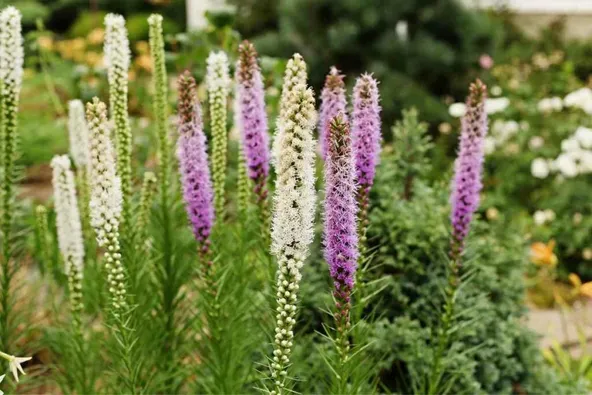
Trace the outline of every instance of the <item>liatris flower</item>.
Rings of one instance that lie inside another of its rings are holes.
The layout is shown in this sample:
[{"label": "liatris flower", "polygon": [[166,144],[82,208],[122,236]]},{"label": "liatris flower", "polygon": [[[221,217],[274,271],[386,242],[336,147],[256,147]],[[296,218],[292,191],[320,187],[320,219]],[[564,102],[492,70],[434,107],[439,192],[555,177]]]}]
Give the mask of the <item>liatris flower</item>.
[{"label": "liatris flower", "polygon": [[284,75],[282,89],[279,106],[279,114],[276,123],[276,130],[273,142],[272,151],[272,158],[273,162],[277,167],[279,151],[279,141],[280,141],[283,128],[282,126],[283,122],[286,118],[286,111],[290,106],[289,99],[295,86],[298,85],[306,85],[307,79],[307,75],[306,64],[300,54],[296,53],[287,63]]},{"label": "liatris flower", "polygon": [[213,205],[214,195],[209,170],[205,135],[203,129],[200,106],[196,93],[196,84],[194,79],[188,71],[179,76],[178,84],[179,88],[179,135],[177,155],[179,160],[183,189],[183,194],[188,215],[192,225],[194,236],[200,244],[202,254],[207,253],[209,248],[209,238],[214,221],[214,209]]},{"label": "liatris flower", "polygon": [[3,167],[3,186],[2,210],[3,214],[2,226],[5,255],[10,242],[10,228],[12,220],[12,209],[14,173],[14,163],[16,146],[18,114],[18,105],[22,79],[24,55],[23,48],[23,40],[21,34],[21,13],[14,7],[10,6],[0,11],[0,128],[1,134],[0,149],[0,163]]},{"label": "liatris flower", "polygon": [[214,190],[214,202],[216,214],[221,218],[223,214],[225,199],[224,192],[225,176],[227,161],[227,132],[226,128],[227,110],[227,99],[230,81],[228,74],[228,58],[224,52],[211,52],[207,59],[207,69],[206,82],[209,99],[210,114],[212,141],[212,174]]},{"label": "liatris flower", "polygon": [[161,195],[166,196],[169,181],[170,163],[170,145],[168,133],[167,88],[167,76],[166,72],[162,24],[162,16],[153,13],[148,19],[149,29],[149,40],[152,63],[153,77],[155,96],[153,105],[157,126],[157,133],[159,145],[158,150],[158,155],[160,163],[160,169]]},{"label": "liatris flower", "polygon": [[245,157],[249,176],[255,182],[255,192],[260,201],[267,200],[267,179],[269,172],[269,142],[267,130],[267,118],[264,99],[264,91],[261,73],[257,61],[257,53],[252,43],[245,41],[239,47],[239,58],[236,69],[238,117]]},{"label": "liatris flower", "polygon": [[18,373],[19,372],[24,375],[26,375],[21,365],[23,363],[28,361],[32,359],[32,357],[18,357],[4,353],[4,352],[0,351],[0,357],[8,361],[9,363],[9,369],[12,373],[16,381],[19,382],[19,378]]},{"label": "liatris flower", "polygon": [[271,374],[275,389],[272,393],[281,393],[285,385],[289,360],[293,344],[293,329],[295,322],[297,299],[302,266],[309,253],[309,246],[313,239],[313,225],[315,214],[314,164],[315,160],[315,146],[313,131],[316,118],[313,92],[303,84],[298,84],[285,94],[285,115],[278,145],[278,157],[272,228],[272,253],[277,257],[278,263],[277,286],[277,308],[274,351],[271,366]]},{"label": "liatris flower", "polygon": [[75,325],[80,326],[80,312],[82,308],[82,271],[84,256],[84,248],[81,224],[75,188],[74,175],[70,169],[71,165],[68,156],[54,156],[51,162],[53,170],[53,183],[55,202],[58,245],[65,263],[65,271],[68,276],[71,308]]},{"label": "liatris flower", "polygon": [[452,228],[451,257],[453,261],[458,261],[463,250],[465,239],[468,233],[473,214],[477,210],[480,198],[482,170],[484,158],[484,141],[487,130],[487,115],[485,110],[486,86],[478,80],[470,86],[470,91],[467,101],[467,112],[463,117],[458,156],[455,163],[455,173],[453,181],[451,197],[451,218]]},{"label": "liatris flower", "polygon": [[347,104],[344,80],[344,75],[339,74],[339,70],[332,66],[330,72],[326,77],[324,87],[321,94],[321,102],[319,114],[319,138],[322,157],[325,161],[329,147],[330,124],[337,114],[341,114],[344,122],[347,122],[346,108]]},{"label": "liatris flower", "polygon": [[70,147],[70,154],[76,166],[77,170],[76,174],[79,191],[79,204],[83,227],[83,231],[85,238],[92,237],[89,221],[89,191],[88,168],[90,164],[89,137],[88,127],[86,121],[83,103],[79,100],[73,100],[68,103],[68,127]]},{"label": "liatris flower", "polygon": [[114,14],[107,14],[104,21],[105,25],[105,39],[104,48],[105,60],[108,72],[109,90],[109,100],[111,113],[115,126],[114,132],[117,151],[117,169],[121,182],[124,204],[124,217],[127,217],[128,205],[132,193],[131,166],[132,137],[128,114],[128,74],[130,63],[130,53],[129,42],[123,16]]},{"label": "liatris flower", "polygon": [[70,150],[70,154],[77,168],[85,170],[89,163],[89,150],[88,127],[86,123],[83,103],[79,100],[71,100],[68,104],[68,126]]},{"label": "liatris flower", "polygon": [[361,237],[361,251],[365,249],[366,232],[368,225],[369,192],[374,181],[376,167],[379,162],[381,134],[381,127],[379,99],[379,93],[376,80],[370,74],[364,74],[356,80],[353,92],[352,135],[356,169],[356,177],[358,184],[359,220],[359,233]]},{"label": "liatris flower", "polygon": [[18,113],[18,105],[22,79],[24,58],[23,51],[23,40],[21,34],[21,13],[15,8],[10,6],[0,11],[0,164],[2,168],[1,175],[0,230],[2,234],[2,257],[0,267],[0,280],[3,286],[0,292],[0,305],[4,307],[3,312],[0,316],[0,347],[6,350],[9,346],[10,293],[13,274],[11,266],[12,248],[12,227],[14,207],[14,185],[15,177],[14,164],[16,153]]},{"label": "liatris flower", "polygon": [[90,172],[91,194],[90,205],[91,225],[95,231],[98,244],[105,248],[105,257],[109,289],[114,314],[118,316],[118,311],[126,305],[126,291],[125,276],[121,260],[119,237],[119,226],[122,207],[122,195],[120,181],[116,174],[116,166],[112,144],[109,138],[110,132],[108,124],[105,104],[95,97],[92,102],[87,104],[87,118],[90,134]]},{"label": "liatris flower", "polygon": [[342,115],[338,114],[330,123],[327,157],[325,163],[325,172],[324,235],[324,256],[329,266],[335,287],[334,296],[336,301],[337,311],[335,315],[337,326],[339,347],[342,359],[346,358],[348,347],[347,332],[349,328],[350,297],[354,286],[358,255],[358,239],[356,219],[357,211],[354,158],[352,151],[352,144],[349,126]]},{"label": "liatris flower", "polygon": [[353,93],[352,136],[354,147],[357,181],[362,191],[367,194],[374,181],[376,167],[379,161],[381,136],[381,126],[380,113],[378,83],[370,74],[365,74],[357,79]]}]

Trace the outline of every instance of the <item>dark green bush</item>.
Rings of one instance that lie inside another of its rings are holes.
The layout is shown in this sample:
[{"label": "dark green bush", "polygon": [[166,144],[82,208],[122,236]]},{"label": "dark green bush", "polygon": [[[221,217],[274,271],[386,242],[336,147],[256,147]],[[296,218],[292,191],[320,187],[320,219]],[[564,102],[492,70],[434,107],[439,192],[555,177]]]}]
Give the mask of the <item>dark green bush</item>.
[{"label": "dark green bush", "polygon": [[[299,51],[309,64],[310,76],[313,85],[319,88],[330,66],[335,65],[352,77],[364,71],[374,72],[380,81],[385,124],[391,125],[404,106],[416,106],[428,121],[440,121],[448,117],[445,105],[439,100],[442,96],[450,95],[461,98],[481,54],[492,53],[502,33],[498,23],[484,14],[465,9],[455,0],[372,0],[362,1],[300,0],[253,0],[247,1],[233,0],[237,7],[237,27],[242,34],[253,40],[261,54],[286,58]],[[407,22],[408,40],[397,34],[397,24]]]}]

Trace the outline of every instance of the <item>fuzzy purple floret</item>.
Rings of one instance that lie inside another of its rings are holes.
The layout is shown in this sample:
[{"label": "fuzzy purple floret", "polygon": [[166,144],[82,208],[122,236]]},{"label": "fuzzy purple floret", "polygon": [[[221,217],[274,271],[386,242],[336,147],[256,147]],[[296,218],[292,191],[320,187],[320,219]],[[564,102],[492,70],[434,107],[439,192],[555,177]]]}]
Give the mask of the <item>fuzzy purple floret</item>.
[{"label": "fuzzy purple floret", "polygon": [[324,235],[324,256],[329,266],[331,275],[338,292],[346,292],[354,286],[355,274],[357,267],[358,251],[357,210],[355,174],[352,150],[352,143],[349,128],[342,115],[338,115],[330,125],[330,137],[325,168]]},{"label": "fuzzy purple floret", "polygon": [[185,116],[181,116],[181,122],[179,126],[179,136],[177,148],[184,200],[195,238],[202,243],[207,243],[214,221],[213,192],[208,162],[206,137],[203,131],[203,127],[200,107],[196,97],[191,98],[194,92],[187,92],[186,96],[192,100],[192,110],[188,111],[189,105],[185,103]]},{"label": "fuzzy purple floret", "polygon": [[355,154],[356,174],[358,184],[364,188],[369,188],[373,184],[375,175],[376,167],[379,161],[381,138],[381,125],[380,114],[381,108],[379,104],[379,94],[377,81],[370,74],[363,74],[356,82],[353,93],[352,134]]},{"label": "fuzzy purple floret", "polygon": [[339,74],[339,70],[332,66],[330,72],[326,77],[325,84],[321,93],[321,101],[319,113],[319,140],[322,157],[325,161],[328,153],[330,134],[330,122],[340,113],[344,121],[347,122],[346,108],[347,104],[346,94],[343,75]]},{"label": "fuzzy purple floret", "polygon": [[457,257],[462,251],[465,239],[468,233],[473,215],[479,205],[482,186],[481,178],[484,159],[484,141],[487,131],[487,115],[484,108],[486,89],[482,82],[478,81],[471,85],[470,92],[467,102],[467,110],[462,120],[459,150],[455,165],[455,172],[453,180],[451,196],[451,218],[453,237],[453,256]]},{"label": "fuzzy purple floret", "polygon": [[269,170],[270,154],[267,118],[264,97],[264,88],[260,69],[257,63],[256,53],[252,44],[246,42],[241,45],[239,62],[237,69],[237,78],[239,122],[249,177],[255,181],[268,178]]}]

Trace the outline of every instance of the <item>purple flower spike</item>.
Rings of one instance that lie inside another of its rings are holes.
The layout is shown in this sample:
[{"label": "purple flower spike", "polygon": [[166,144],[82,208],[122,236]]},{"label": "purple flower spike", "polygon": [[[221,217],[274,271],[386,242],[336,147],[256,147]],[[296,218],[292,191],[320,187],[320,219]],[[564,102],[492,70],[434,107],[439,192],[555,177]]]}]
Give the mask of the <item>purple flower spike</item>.
[{"label": "purple flower spike", "polygon": [[334,280],[337,300],[345,303],[349,303],[349,295],[354,285],[358,254],[358,237],[356,219],[357,212],[355,176],[351,137],[349,127],[341,113],[330,122],[329,142],[325,167],[325,190],[324,215],[324,256],[329,266],[331,275]]},{"label": "purple flower spike", "polygon": [[257,60],[257,53],[252,43],[244,40],[239,47],[239,58],[236,70],[238,116],[244,150],[249,176],[255,183],[255,191],[259,199],[265,199],[267,194],[267,179],[269,172],[269,166],[270,156],[267,118],[264,99],[264,91],[261,73]]},{"label": "purple flower spike", "polygon": [[354,145],[356,169],[357,181],[361,188],[367,193],[374,182],[375,172],[376,167],[379,161],[381,138],[381,127],[378,83],[370,74],[364,74],[357,79],[353,92],[352,132]]},{"label": "purple flower spike", "polygon": [[319,114],[319,130],[320,134],[319,138],[322,158],[326,161],[327,153],[329,148],[330,130],[330,124],[335,117],[339,114],[343,117],[343,121],[347,122],[346,108],[347,104],[345,92],[344,75],[339,74],[339,70],[332,66],[330,72],[326,77],[325,84],[321,94],[321,102]]},{"label": "purple flower spike", "polygon": [[203,129],[200,106],[196,94],[196,83],[189,71],[185,71],[178,79],[179,95],[179,137],[177,151],[182,181],[183,193],[187,212],[190,219],[195,237],[201,245],[202,253],[208,252],[210,234],[214,220],[213,193],[207,154],[206,139]]},{"label": "purple flower spike", "polygon": [[478,79],[475,83],[471,84],[469,95],[467,99],[467,110],[462,120],[459,151],[455,164],[455,173],[453,181],[451,196],[451,209],[452,236],[451,257],[454,261],[459,259],[464,247],[464,242],[469,230],[472,217],[479,204],[482,185],[481,181],[484,156],[483,142],[487,132],[487,116],[484,106],[487,91],[485,85]]}]

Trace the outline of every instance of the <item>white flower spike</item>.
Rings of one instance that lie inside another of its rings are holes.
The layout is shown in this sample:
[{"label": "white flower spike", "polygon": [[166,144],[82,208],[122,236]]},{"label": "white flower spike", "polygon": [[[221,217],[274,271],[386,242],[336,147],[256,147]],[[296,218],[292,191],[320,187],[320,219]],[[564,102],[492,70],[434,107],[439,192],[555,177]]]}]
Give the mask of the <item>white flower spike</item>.
[{"label": "white flower spike", "polygon": [[66,264],[66,273],[70,273],[71,265],[75,265],[78,271],[82,268],[84,256],[84,249],[80,218],[76,196],[74,176],[71,170],[70,159],[65,155],[53,157],[51,162],[51,166],[53,170],[53,184],[55,200],[56,220],[58,231],[58,245]]},{"label": "white flower spike", "polygon": [[89,134],[85,116],[84,106],[81,100],[71,100],[68,104],[68,127],[70,147],[70,154],[77,168],[86,168],[89,164],[89,158],[90,154],[89,149]]}]

